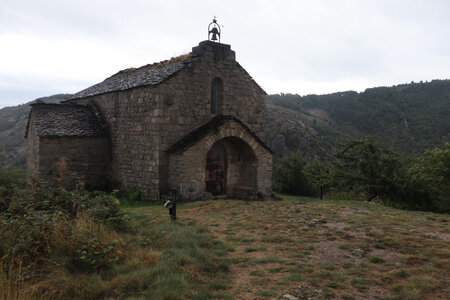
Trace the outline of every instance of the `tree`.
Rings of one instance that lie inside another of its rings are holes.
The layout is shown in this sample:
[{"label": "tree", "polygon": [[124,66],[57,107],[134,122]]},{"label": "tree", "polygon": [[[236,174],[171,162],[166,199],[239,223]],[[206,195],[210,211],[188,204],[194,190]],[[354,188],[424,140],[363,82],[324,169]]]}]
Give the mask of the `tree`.
[{"label": "tree", "polygon": [[335,156],[338,160],[336,168],[337,173],[331,176],[337,189],[362,189],[366,194],[368,202],[377,197],[387,204],[402,208],[449,213],[450,209],[450,143],[446,144],[445,149],[434,149],[425,151],[421,157],[405,156],[392,151],[370,138],[359,140],[349,140],[337,145],[339,150]]},{"label": "tree", "polygon": [[274,189],[284,193],[287,193],[297,195],[312,196],[314,192],[312,185],[305,171],[305,167],[307,163],[300,152],[291,152],[288,156],[283,158],[278,165],[274,166],[273,175]]},{"label": "tree", "polygon": [[320,199],[323,199],[324,192],[330,188],[332,184],[333,176],[333,171],[331,167],[323,162],[316,159],[305,167],[305,173],[309,176],[312,183],[320,192]]},{"label": "tree", "polygon": [[405,175],[405,165],[408,160],[404,157],[392,151],[370,138],[358,140],[348,140],[344,142],[338,143],[338,151],[336,155],[337,161],[337,173],[334,178],[340,187],[350,189],[359,188],[365,192],[368,202],[377,197],[379,197],[383,200],[393,199],[397,193],[398,187],[398,183],[401,182]]},{"label": "tree", "polygon": [[410,168],[411,180],[411,188],[416,192],[412,201],[417,208],[439,212],[450,213],[450,143],[445,143],[445,149],[434,148],[434,149],[425,151],[421,158]]}]

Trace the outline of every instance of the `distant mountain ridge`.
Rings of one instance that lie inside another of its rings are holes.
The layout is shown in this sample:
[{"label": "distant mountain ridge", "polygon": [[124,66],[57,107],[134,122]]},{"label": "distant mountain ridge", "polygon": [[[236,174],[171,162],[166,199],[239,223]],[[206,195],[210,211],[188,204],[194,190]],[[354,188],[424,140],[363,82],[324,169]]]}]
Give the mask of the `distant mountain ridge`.
[{"label": "distant mountain ridge", "polygon": [[[265,135],[266,143],[275,151],[275,161],[292,151],[302,151],[307,159],[332,157],[335,141],[346,137],[359,138],[371,135],[381,139],[383,143],[400,151],[413,152],[421,152],[426,149],[443,146],[445,142],[450,142],[450,80],[434,80],[432,81],[399,85],[391,87],[372,88],[360,93],[351,91],[322,95],[311,95],[303,96],[288,94],[268,95],[266,131]],[[38,101],[55,103],[70,98],[71,94],[60,94],[41,98],[26,104],[0,109],[0,159],[0,167],[25,167],[26,154],[24,133],[31,103]]]},{"label": "distant mountain ridge", "polygon": [[[345,137],[360,138],[371,135],[379,139],[385,144],[403,152],[420,152],[430,148],[443,146],[445,142],[450,142],[450,80],[434,80],[430,82],[404,84],[391,87],[381,87],[368,89],[360,93],[352,91],[321,95],[313,95],[303,96],[288,94],[271,95],[267,98],[269,104],[276,107],[288,109],[297,114],[299,120],[303,122],[306,128],[310,127],[321,140],[322,145],[333,144],[338,140]],[[291,151],[298,149],[306,152],[310,151],[310,146],[300,143],[289,143],[285,146]],[[292,139],[292,132],[285,128],[279,130],[286,140]],[[267,135],[269,144],[273,143],[274,139],[273,129],[268,128]],[[325,154],[319,152],[319,157]]]}]

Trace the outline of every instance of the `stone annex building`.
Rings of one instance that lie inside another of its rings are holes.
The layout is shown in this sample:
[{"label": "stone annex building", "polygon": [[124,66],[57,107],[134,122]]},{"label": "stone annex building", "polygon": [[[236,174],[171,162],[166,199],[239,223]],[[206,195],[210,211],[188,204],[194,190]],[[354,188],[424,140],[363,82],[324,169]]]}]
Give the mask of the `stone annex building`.
[{"label": "stone annex building", "polygon": [[264,142],[265,114],[265,92],[235,59],[235,53],[228,45],[210,41],[203,41],[188,54],[155,64],[123,70],[99,83],[77,93],[70,99],[60,104],[33,104],[27,127],[27,167],[44,178],[56,177],[64,169],[64,173],[74,173],[85,179],[87,187],[101,188],[108,185],[135,188],[155,197],[175,189],[184,197],[202,199],[217,195],[225,195],[238,198],[265,197],[271,195],[272,152]]}]

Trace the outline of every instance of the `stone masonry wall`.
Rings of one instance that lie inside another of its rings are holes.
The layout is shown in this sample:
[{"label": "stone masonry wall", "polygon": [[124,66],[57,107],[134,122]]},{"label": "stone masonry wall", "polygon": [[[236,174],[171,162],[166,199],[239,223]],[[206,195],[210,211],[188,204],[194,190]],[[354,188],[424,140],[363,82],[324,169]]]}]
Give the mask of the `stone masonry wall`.
[{"label": "stone masonry wall", "polygon": [[[80,178],[85,177],[87,187],[99,188],[103,188],[105,184],[105,175],[108,162],[108,140],[104,137],[42,137],[38,139],[40,144],[39,149],[39,171],[41,178],[49,180],[59,177],[59,171],[63,170],[64,174],[69,176],[74,172]],[[61,168],[58,170],[58,165]]]},{"label": "stone masonry wall", "polygon": [[256,188],[255,192],[260,192],[267,196],[271,194],[271,185],[272,157],[270,151],[263,147],[236,122],[230,121],[219,128],[217,132],[210,134],[181,154],[170,154],[169,163],[169,184],[170,188],[177,189],[182,195],[187,194],[193,197],[201,198],[205,190],[205,177],[206,157],[207,153],[214,143],[225,138],[236,138],[241,140],[247,144],[253,151],[256,157],[257,162],[256,173],[252,175],[256,177]]},{"label": "stone masonry wall", "polygon": [[87,104],[92,103],[99,108],[108,128],[110,139],[110,154],[111,158],[108,178],[112,183],[116,183],[125,188],[139,188],[145,193],[155,197],[159,196],[159,171],[158,167],[159,157],[159,144],[160,136],[157,121],[158,117],[161,113],[157,106],[157,102],[161,96],[156,87],[141,87],[121,92],[107,93],[74,101],[80,104]]},{"label": "stone masonry wall", "polygon": [[39,169],[39,146],[38,148],[39,142],[39,138],[35,133],[34,127],[34,123],[32,118],[30,115],[30,122],[28,127],[26,143],[27,143],[26,147],[27,151],[27,169],[31,171],[33,173],[37,173]]}]

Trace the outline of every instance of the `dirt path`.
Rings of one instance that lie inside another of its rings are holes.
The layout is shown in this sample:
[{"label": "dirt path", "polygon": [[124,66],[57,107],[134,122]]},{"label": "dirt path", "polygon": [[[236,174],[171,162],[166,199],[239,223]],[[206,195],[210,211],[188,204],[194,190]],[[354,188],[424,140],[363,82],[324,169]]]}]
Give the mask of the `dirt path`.
[{"label": "dirt path", "polygon": [[[433,293],[436,298],[446,299],[448,275],[445,265],[449,262],[448,252],[442,251],[450,246],[448,239],[450,218],[445,216],[435,222],[427,219],[427,215],[403,212],[373,205],[364,207],[357,203],[352,207],[335,202],[317,201],[306,203],[283,201],[250,202],[231,200],[217,200],[187,205],[179,210],[179,218],[183,222],[206,226],[209,232],[217,239],[225,242],[229,247],[228,255],[233,261],[231,272],[233,278],[232,293],[235,299],[289,298],[288,293],[294,299],[382,299],[390,295],[400,295],[400,299],[422,299],[422,295]],[[434,259],[424,259],[425,252],[437,254]],[[419,286],[418,280],[426,281],[426,286]],[[412,274],[420,274],[416,279]],[[427,268],[433,272],[422,271]],[[402,298],[403,294],[411,297]]]}]

